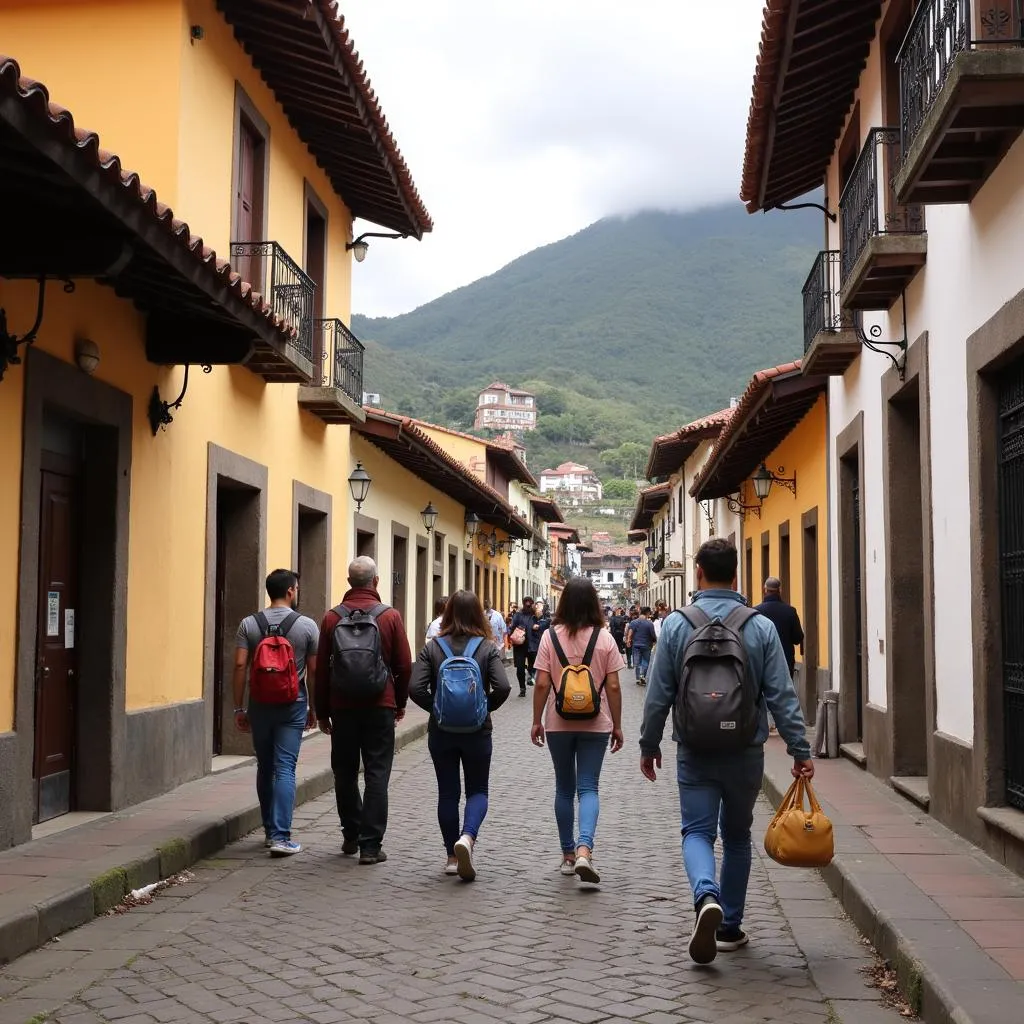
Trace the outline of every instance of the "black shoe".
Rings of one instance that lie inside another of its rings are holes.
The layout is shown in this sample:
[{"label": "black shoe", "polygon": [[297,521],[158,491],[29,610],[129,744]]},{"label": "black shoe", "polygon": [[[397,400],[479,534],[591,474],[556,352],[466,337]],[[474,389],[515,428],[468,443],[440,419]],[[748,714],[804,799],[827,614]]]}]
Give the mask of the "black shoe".
[{"label": "black shoe", "polygon": [[525,697],[526,695],[526,691],[525,687],[520,689],[519,693],[519,697]]},{"label": "black shoe", "polygon": [[371,865],[385,862],[387,858],[386,852],[382,850],[372,851],[365,850],[360,853],[358,864],[362,865]]},{"label": "black shoe", "polygon": [[741,928],[737,927],[726,928],[722,927],[717,930],[716,935],[716,940],[717,950],[727,952],[736,950],[747,944],[749,940],[747,935]]},{"label": "black shoe", "polygon": [[723,921],[723,909],[712,895],[706,895],[698,903],[696,909],[697,916],[693,932],[689,941],[688,950],[689,955],[696,964],[705,965],[712,963],[716,957],[718,949],[716,935]]},{"label": "black shoe", "polygon": [[356,840],[344,840],[341,847],[341,852],[343,855],[350,856],[354,855],[359,852],[358,844]]}]

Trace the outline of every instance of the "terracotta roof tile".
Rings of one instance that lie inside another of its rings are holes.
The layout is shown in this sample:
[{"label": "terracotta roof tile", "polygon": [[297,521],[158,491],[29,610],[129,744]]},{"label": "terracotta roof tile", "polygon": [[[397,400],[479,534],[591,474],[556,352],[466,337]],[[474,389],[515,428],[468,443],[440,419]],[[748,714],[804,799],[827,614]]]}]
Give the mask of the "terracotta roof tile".
[{"label": "terracotta roof tile", "polygon": [[65,108],[51,101],[46,85],[22,75],[16,59],[0,55],[0,95],[16,99],[28,115],[46,123],[55,142],[77,152],[97,170],[102,187],[121,190],[138,206],[142,214],[152,220],[203,266],[205,271],[227,286],[235,299],[264,317],[287,342],[295,336],[295,330],[274,314],[272,307],[222,259],[196,235],[192,234],[187,223],[176,217],[167,205],[157,200],[155,191],[143,183],[136,172],[123,168],[117,155],[101,148],[98,134],[75,126],[72,114]]},{"label": "terracotta roof tile", "polygon": [[731,418],[734,409],[730,407],[697,419],[668,434],[658,436],[653,439],[645,474],[649,480],[669,474],[684,464],[703,439],[716,437]]}]

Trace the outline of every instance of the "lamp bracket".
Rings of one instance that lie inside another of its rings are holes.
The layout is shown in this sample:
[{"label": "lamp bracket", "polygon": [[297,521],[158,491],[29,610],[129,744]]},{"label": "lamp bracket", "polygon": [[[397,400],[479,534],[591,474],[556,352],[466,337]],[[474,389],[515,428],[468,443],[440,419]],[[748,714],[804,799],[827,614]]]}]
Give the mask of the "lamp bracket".
[{"label": "lamp bracket", "polygon": [[772,482],[785,488],[791,492],[796,497],[796,476],[795,471],[793,477],[790,478],[780,475],[785,473],[784,467],[779,466],[777,471],[779,475],[772,473]]},{"label": "lamp bracket", "polygon": [[[853,318],[853,330],[860,343],[869,350],[886,356],[892,363],[898,374],[900,381],[905,381],[906,361],[908,339],[905,292],[901,296],[901,303],[903,326],[903,334],[900,339],[889,341],[880,341],[882,330],[880,325],[874,324],[865,332],[863,324],[863,311],[855,311]],[[885,348],[895,348],[899,350],[896,356]]]},{"label": "lamp bracket", "polygon": [[[189,383],[189,364],[185,364],[182,388],[177,398],[172,403],[161,399],[158,386],[154,385],[150,398],[147,413],[153,436],[155,437],[161,428],[165,428],[173,422],[172,410],[176,410],[180,408],[186,395]],[[200,364],[204,374],[212,373],[212,364]]]},{"label": "lamp bracket", "polygon": [[403,239],[408,237],[408,234],[402,233],[365,232],[361,234],[350,243],[346,243],[346,251],[351,250],[365,239],[370,237],[379,238]]},{"label": "lamp bracket", "polygon": [[729,510],[745,519],[748,512],[756,514],[757,518],[761,519],[761,505],[746,505],[742,503],[737,499],[732,497],[727,497],[726,499]]},{"label": "lamp bracket", "polygon": [[813,202],[806,202],[794,204],[779,204],[772,208],[785,212],[808,208],[818,209],[824,213],[832,223],[837,223],[837,214],[827,209],[824,205]]},{"label": "lamp bracket", "polygon": [[[43,320],[45,301],[46,274],[41,274],[38,278],[37,308],[34,322],[27,332],[19,336],[8,331],[6,310],[0,306],[0,381],[2,381],[7,368],[12,365],[19,365],[23,359],[18,353],[19,346],[31,344],[35,341]],[[64,291],[69,294],[75,292],[75,283],[69,279],[59,278],[64,281]]]},{"label": "lamp bracket", "polygon": [[710,536],[715,536],[715,527],[713,514],[711,510],[711,504],[710,500],[706,499],[699,502],[708,523]]}]

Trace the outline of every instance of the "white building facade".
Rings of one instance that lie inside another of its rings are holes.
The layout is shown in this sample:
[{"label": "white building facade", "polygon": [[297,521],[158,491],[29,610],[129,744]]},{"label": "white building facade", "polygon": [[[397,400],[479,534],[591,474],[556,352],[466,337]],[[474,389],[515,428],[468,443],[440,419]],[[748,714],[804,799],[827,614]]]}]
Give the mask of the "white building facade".
[{"label": "white building facade", "polygon": [[[1024,85],[1024,53],[1000,43],[1024,35],[1017,4],[923,0],[916,6],[890,2],[852,5],[848,35],[833,39],[833,59],[802,79],[786,73],[804,58],[797,19],[776,12],[755,75],[742,193],[750,211],[767,210],[823,185],[825,206],[837,219],[822,219],[823,248],[804,286],[805,373],[831,373],[828,402],[832,683],[840,692],[840,732],[849,754],[1010,867],[1024,864],[1024,358],[1024,267],[1019,256],[1024,224],[1024,118],[1013,104]],[[801,98],[826,87],[841,97],[831,114],[801,122]],[[964,135],[955,124],[977,126]]]},{"label": "white building facade", "polygon": [[511,387],[499,381],[496,381],[480,392],[474,420],[474,429],[491,429],[518,433],[535,429],[537,418],[536,398],[532,393]]},{"label": "white building facade", "polygon": [[574,502],[600,501],[603,496],[603,487],[599,478],[588,466],[566,461],[554,469],[545,469],[539,476],[541,493],[557,492],[559,496]]}]

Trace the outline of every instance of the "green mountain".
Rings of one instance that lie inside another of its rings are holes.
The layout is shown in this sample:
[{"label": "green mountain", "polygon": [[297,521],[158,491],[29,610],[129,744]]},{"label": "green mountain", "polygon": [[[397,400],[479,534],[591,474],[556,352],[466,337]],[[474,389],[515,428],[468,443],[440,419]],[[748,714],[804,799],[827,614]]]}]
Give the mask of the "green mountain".
[{"label": "green mountain", "polygon": [[753,371],[798,357],[802,347],[801,288],[822,237],[820,214],[809,211],[751,216],[737,203],[686,213],[649,212],[602,220],[570,237],[528,253],[495,273],[398,317],[386,318],[353,317],[353,330],[366,344],[365,389],[381,393],[383,406],[464,430],[471,425],[477,392],[495,378],[538,392],[539,429],[528,437],[528,460],[534,469],[569,458],[588,463],[608,476],[633,475],[612,457],[602,461],[599,454],[631,441],[647,447],[651,437],[725,405],[744,389]]}]

